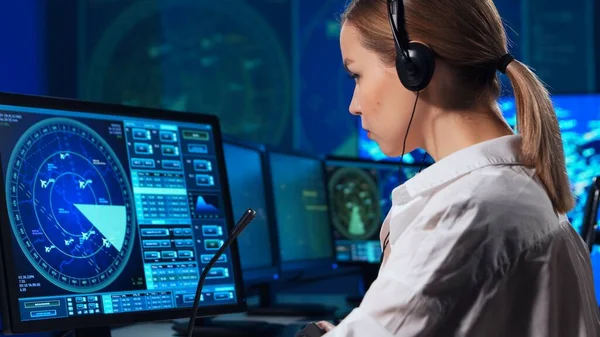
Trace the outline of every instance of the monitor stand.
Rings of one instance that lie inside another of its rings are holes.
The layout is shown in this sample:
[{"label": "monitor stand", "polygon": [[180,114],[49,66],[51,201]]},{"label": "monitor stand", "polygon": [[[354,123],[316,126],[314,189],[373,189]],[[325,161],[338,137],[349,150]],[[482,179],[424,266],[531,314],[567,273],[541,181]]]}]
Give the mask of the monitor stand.
[{"label": "monitor stand", "polygon": [[325,318],[332,317],[336,311],[335,307],[328,306],[320,304],[290,303],[277,303],[275,292],[270,284],[264,284],[257,287],[259,298],[259,305],[256,307],[248,307],[247,315],[252,316],[287,316],[306,317]]},{"label": "monitor stand", "polygon": [[95,328],[77,329],[73,330],[73,337],[111,337],[111,329],[107,327],[97,327]]}]

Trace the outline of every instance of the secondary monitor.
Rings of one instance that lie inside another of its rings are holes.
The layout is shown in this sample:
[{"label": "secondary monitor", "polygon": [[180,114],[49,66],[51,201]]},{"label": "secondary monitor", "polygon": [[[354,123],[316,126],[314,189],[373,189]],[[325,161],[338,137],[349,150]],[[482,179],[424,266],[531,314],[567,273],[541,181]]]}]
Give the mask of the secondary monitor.
[{"label": "secondary monitor", "polygon": [[268,158],[276,220],[282,271],[310,269],[316,265],[331,265],[333,258],[333,251],[330,228],[323,161],[317,158],[288,153],[270,152]]},{"label": "secondary monitor", "polygon": [[242,270],[245,284],[259,282],[273,281],[278,278],[278,272],[276,260],[274,256],[273,233],[271,229],[272,222],[268,205],[264,169],[264,148],[258,145],[248,144],[228,139],[224,144],[225,156],[234,217],[241,217],[248,207],[252,208],[257,211],[255,219],[237,239]]},{"label": "secondary monitor", "polygon": [[341,263],[355,263],[376,264],[380,263],[381,250],[380,231],[384,220],[391,208],[392,202],[391,196],[393,189],[397,187],[418,173],[419,167],[405,164],[401,175],[399,162],[381,162],[340,158],[331,158],[326,161],[328,195],[336,256],[336,260]]},{"label": "secondary monitor", "polygon": [[[5,331],[20,333],[51,330],[95,328],[80,334],[97,336],[97,328],[111,325],[189,317],[200,272],[226,239],[234,221],[229,197],[219,123],[215,116],[8,94],[0,94],[0,114],[2,138],[0,149],[5,199],[1,206],[2,270],[2,315]],[[212,315],[246,310],[237,248],[234,243],[210,271],[202,293],[199,315]]]}]

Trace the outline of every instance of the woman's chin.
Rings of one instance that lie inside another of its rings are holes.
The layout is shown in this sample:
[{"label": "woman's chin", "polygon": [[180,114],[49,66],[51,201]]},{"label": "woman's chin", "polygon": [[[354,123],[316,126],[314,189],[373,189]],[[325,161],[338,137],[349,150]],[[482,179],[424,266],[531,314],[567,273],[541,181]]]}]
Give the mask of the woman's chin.
[{"label": "woman's chin", "polygon": [[[389,146],[391,145],[386,146],[386,144],[382,144],[378,143],[380,149],[383,154],[390,158],[394,158],[399,157],[403,155],[402,150],[402,148],[398,148],[398,147],[394,145]],[[405,154],[410,153],[409,149],[407,148],[404,153]]]},{"label": "woman's chin", "polygon": [[388,157],[392,158],[395,157],[399,157],[401,154],[402,149],[397,149],[396,147],[392,146],[387,146],[384,144],[378,143],[379,146],[382,153]]}]

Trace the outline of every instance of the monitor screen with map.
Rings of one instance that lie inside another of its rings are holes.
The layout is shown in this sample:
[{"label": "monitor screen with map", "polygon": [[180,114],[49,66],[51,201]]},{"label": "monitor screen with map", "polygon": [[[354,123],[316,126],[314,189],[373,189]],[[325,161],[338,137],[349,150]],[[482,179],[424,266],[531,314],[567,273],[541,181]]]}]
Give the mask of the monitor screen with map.
[{"label": "monitor screen with map", "polygon": [[331,158],[326,161],[327,183],[331,220],[333,228],[333,239],[335,243],[336,261],[344,263],[379,263],[381,254],[380,232],[381,226],[392,205],[391,194],[392,190],[418,173],[419,166],[406,165],[402,168],[403,174],[400,174],[400,168],[399,163],[391,162],[381,162],[339,158]]},{"label": "monitor screen with map", "polygon": [[[0,128],[2,135],[0,152],[6,203],[2,205],[2,249],[5,272],[2,293],[8,293],[2,313],[8,316],[13,331],[27,331],[65,327],[82,327],[101,324],[110,325],[124,322],[189,316],[200,272],[226,239],[233,221],[225,170],[218,120],[214,116],[170,113],[163,111],[14,95],[0,95]],[[237,250],[235,246],[226,251],[209,273],[203,291],[200,306],[205,313],[239,311],[243,303]]]}]

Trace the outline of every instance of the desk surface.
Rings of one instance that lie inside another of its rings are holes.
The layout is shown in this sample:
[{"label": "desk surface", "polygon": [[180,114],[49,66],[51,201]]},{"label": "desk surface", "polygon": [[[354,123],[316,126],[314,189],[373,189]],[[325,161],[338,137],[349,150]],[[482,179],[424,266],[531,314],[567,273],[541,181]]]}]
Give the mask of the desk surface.
[{"label": "desk surface", "polygon": [[[174,331],[172,328],[173,322],[187,322],[186,318],[180,320],[145,323],[141,323],[125,327],[113,329],[112,333],[112,337],[168,337],[174,336]],[[244,313],[232,314],[224,315],[214,318],[214,322],[241,321],[258,321],[279,324],[290,325],[292,329],[284,335],[293,337],[295,333],[295,328],[310,321],[306,317],[272,316],[248,316]],[[281,303],[325,303],[336,306],[341,310],[345,310],[349,309],[345,301],[345,296],[335,295],[310,295],[306,294],[296,295],[289,295],[277,296]]]},{"label": "desk surface", "polygon": [[[141,323],[125,327],[117,328],[112,330],[112,337],[130,337],[134,336],[153,337],[167,337],[174,336],[174,332],[172,326],[174,322],[187,322],[187,320],[177,320],[173,321],[167,321],[148,323]],[[224,315],[217,318],[214,320],[219,322],[236,321],[259,321],[277,324],[291,325],[292,329],[288,332],[286,330],[286,336],[292,336],[297,326],[310,322],[303,317],[275,317],[247,316],[244,314],[233,314],[231,315]]]},{"label": "desk surface", "polygon": [[172,323],[170,322],[162,322],[158,323],[149,323],[137,324],[121,328],[114,329],[112,332],[112,337],[129,337],[133,336],[156,337],[160,337],[173,336]]}]

